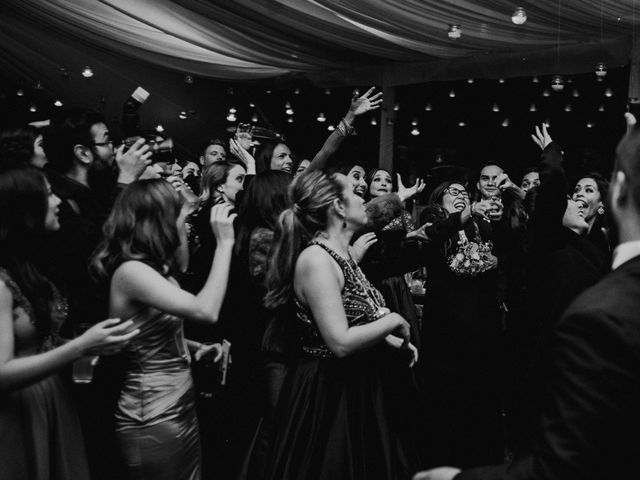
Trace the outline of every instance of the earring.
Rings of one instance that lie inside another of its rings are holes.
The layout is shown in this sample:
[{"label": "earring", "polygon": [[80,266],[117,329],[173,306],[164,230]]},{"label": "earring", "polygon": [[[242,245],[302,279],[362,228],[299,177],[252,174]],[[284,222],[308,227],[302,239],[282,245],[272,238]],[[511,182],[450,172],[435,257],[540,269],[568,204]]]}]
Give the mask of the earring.
[{"label": "earring", "polygon": [[598,208],[597,212],[599,215],[603,215],[605,212],[603,207],[599,207],[599,210]]}]

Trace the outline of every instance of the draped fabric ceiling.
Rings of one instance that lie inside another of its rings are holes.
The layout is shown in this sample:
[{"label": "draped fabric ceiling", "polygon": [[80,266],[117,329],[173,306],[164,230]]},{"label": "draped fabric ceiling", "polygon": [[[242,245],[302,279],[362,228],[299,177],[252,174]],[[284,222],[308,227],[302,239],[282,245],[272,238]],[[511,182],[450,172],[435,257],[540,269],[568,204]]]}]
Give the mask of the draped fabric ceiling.
[{"label": "draped fabric ceiling", "polygon": [[[301,74],[322,85],[369,84],[399,85],[472,76],[477,78],[552,73],[572,73],[590,71],[598,60],[613,65],[627,64],[635,22],[635,0],[395,0],[7,0],[3,0],[0,10],[0,59],[5,67],[17,75],[36,80],[42,76],[39,70],[77,62],[81,65],[121,56],[137,63],[204,77],[233,81],[253,80]],[[510,17],[516,5],[525,8],[529,19],[523,26],[513,25]],[[459,40],[451,40],[446,35],[450,24],[460,25],[464,33]]]}]

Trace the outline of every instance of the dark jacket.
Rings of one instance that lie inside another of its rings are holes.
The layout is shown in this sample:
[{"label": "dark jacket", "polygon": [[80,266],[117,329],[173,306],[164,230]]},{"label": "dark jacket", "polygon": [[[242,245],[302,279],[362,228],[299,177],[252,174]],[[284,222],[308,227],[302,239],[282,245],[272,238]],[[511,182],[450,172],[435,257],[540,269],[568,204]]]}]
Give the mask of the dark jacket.
[{"label": "dark jacket", "polygon": [[640,437],[640,319],[640,256],[624,264],[578,297],[558,322],[552,335],[550,368],[547,374],[549,395],[542,413],[542,431],[533,455],[505,469],[501,466],[472,469],[457,475],[454,480],[593,480],[607,478],[634,478],[640,471],[640,457],[636,440]]}]

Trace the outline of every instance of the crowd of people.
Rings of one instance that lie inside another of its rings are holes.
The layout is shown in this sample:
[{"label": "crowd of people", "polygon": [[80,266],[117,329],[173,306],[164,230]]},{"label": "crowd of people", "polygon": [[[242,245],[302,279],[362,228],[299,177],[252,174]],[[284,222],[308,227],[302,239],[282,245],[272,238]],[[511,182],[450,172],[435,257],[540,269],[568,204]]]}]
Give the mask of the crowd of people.
[{"label": "crowd of people", "polygon": [[[532,139],[540,148],[542,158],[517,181],[498,163],[485,164],[474,176],[450,179],[434,187],[424,208],[409,208],[426,187],[420,178],[407,187],[400,176],[357,159],[335,162],[335,153],[354,132],[358,117],[380,107],[383,97],[373,89],[353,98],[343,119],[311,160],[298,158],[283,140],[253,147],[250,127],[241,126],[232,139],[209,141],[197,162],[175,159],[157,147],[167,139],[154,133],[116,144],[103,117],[89,110],[73,110],[43,131],[25,125],[0,134],[0,477],[15,479],[186,479],[215,478],[249,480],[371,479],[530,478],[568,479],[607,478],[606,469],[623,474],[638,462],[633,447],[618,439],[607,447],[604,439],[626,428],[631,435],[639,428],[633,406],[639,395],[637,352],[629,347],[639,329],[609,312],[605,293],[587,295],[611,269],[613,246],[640,239],[638,196],[639,134],[630,115],[628,133],[619,146],[612,190],[601,173],[586,172],[571,186],[563,167],[563,152],[544,125],[535,128]],[[635,270],[621,268],[607,280],[632,297]],[[406,279],[413,271],[426,278],[421,310]],[[88,360],[94,369],[91,383],[73,383],[75,365]],[[620,396],[622,405],[613,408],[604,395]],[[623,312],[630,317],[635,308],[625,295]],[[577,341],[583,332],[593,341],[585,346]],[[624,259],[633,259],[638,246],[631,246]],[[588,317],[591,306],[601,317]]]}]

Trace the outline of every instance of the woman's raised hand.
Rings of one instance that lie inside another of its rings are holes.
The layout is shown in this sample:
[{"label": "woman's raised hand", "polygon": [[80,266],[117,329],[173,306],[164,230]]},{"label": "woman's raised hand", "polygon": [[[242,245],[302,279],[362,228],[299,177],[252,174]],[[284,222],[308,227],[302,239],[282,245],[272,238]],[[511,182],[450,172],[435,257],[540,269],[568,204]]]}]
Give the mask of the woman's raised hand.
[{"label": "woman's raised hand", "polygon": [[535,134],[532,134],[531,136],[534,142],[543,150],[553,141],[548,132],[546,124],[542,123],[541,128],[537,126],[535,128]]},{"label": "woman's raised hand", "polygon": [[210,220],[210,224],[218,245],[225,243],[229,243],[233,244],[235,240],[233,222],[237,216],[236,212],[231,214],[232,206],[226,203],[215,205],[211,208]]},{"label": "woman's raised hand", "polygon": [[376,87],[372,87],[359,98],[356,94],[352,99],[349,111],[353,116],[358,116],[368,112],[379,108],[382,103],[382,92],[374,93]]},{"label": "woman's raised hand", "polygon": [[420,193],[424,190],[426,183],[421,179],[417,177],[416,182],[412,187],[405,187],[402,181],[401,175],[397,174],[398,191],[397,193],[401,201],[403,202],[415,196]]},{"label": "woman's raised hand", "polygon": [[130,330],[134,322],[130,320],[121,323],[119,318],[105,320],[94,325],[81,335],[72,341],[77,343],[78,348],[82,356],[101,355],[106,355],[118,353],[127,345],[131,338],[135,337],[139,333],[139,329]]},{"label": "woman's raised hand", "polygon": [[370,232],[360,236],[353,244],[350,249],[350,253],[354,261],[358,264],[362,260],[370,247],[378,241],[375,232]]}]

